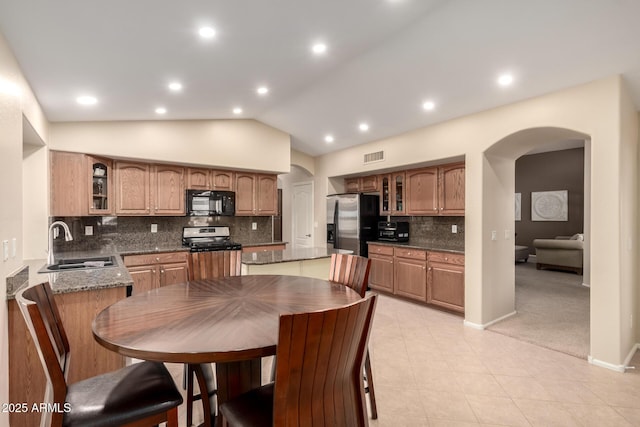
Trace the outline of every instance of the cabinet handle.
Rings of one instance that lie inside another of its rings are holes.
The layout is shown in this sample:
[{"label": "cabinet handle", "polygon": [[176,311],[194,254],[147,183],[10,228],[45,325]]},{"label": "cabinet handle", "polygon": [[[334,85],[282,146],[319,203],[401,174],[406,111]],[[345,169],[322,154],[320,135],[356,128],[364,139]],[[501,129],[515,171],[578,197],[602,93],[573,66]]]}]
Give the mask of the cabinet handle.
[{"label": "cabinet handle", "polygon": [[448,257],[445,257],[444,260],[447,261],[448,261]]},{"label": "cabinet handle", "polygon": [[432,267],[429,267],[428,270],[431,271],[432,269]]},{"label": "cabinet handle", "polygon": [[160,270],[160,274],[164,274],[166,272],[164,270]]},{"label": "cabinet handle", "polygon": [[153,268],[152,273],[154,273],[155,275],[156,271],[155,268],[154,270]]},{"label": "cabinet handle", "polygon": [[423,266],[423,270],[427,269],[426,268],[426,266]]}]

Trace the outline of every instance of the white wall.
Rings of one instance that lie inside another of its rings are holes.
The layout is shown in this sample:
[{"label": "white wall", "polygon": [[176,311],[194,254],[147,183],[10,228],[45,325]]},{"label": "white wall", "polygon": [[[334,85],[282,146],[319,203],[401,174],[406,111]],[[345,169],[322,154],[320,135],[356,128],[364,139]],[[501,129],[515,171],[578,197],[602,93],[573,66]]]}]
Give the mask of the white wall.
[{"label": "white wall", "polygon": [[[633,130],[639,119],[627,111],[633,107],[624,102],[625,132],[621,133],[621,103],[627,95],[620,76],[608,78],[536,98],[472,115],[316,158],[316,192],[315,199],[316,219],[324,229],[324,198],[331,183],[331,177],[357,173],[374,173],[378,169],[387,169],[464,155],[466,163],[465,273],[466,303],[466,319],[470,324],[485,325],[513,310],[511,295],[501,293],[512,280],[513,271],[502,261],[494,260],[511,257],[513,239],[504,239],[504,230],[513,230],[512,187],[498,175],[510,172],[508,161],[503,165],[495,160],[501,153],[494,153],[490,163],[484,153],[499,141],[522,130],[541,128],[559,128],[591,138],[592,159],[591,170],[591,358],[619,370],[637,336],[630,328],[621,326],[621,299],[632,298],[632,290],[636,287],[638,273],[628,265],[634,253],[622,254],[623,243],[630,234],[634,248],[638,229],[637,219],[634,213],[638,183],[632,178],[638,166],[627,161],[621,163],[621,156],[628,152],[637,160],[638,136]],[[385,162],[363,167],[361,160],[364,153],[384,149],[386,157]],[[491,242],[491,230],[498,231],[499,241]],[[496,209],[505,209],[510,215],[493,215]],[[322,239],[316,234],[315,244],[322,244]],[[505,268],[496,268],[496,263],[504,263]],[[491,187],[491,178],[497,185]]]},{"label": "white wall", "polygon": [[52,123],[50,130],[49,149],[56,150],[87,153],[115,157],[239,169],[284,173],[289,172],[290,162],[290,135],[254,120],[183,120],[181,121],[135,121],[101,122]]},{"label": "white wall", "polygon": [[[0,403],[9,403],[8,388],[8,331],[6,295],[6,277],[22,266],[22,232],[23,228],[22,209],[22,189],[23,114],[33,125],[36,132],[46,141],[47,129],[47,122],[12,53],[2,35],[0,33],[0,241],[16,238],[18,242],[18,250],[16,256],[4,261],[0,257],[0,296],[3,301],[0,305],[0,378],[5,378],[0,383]],[[8,425],[8,414],[0,411],[0,425]]]}]

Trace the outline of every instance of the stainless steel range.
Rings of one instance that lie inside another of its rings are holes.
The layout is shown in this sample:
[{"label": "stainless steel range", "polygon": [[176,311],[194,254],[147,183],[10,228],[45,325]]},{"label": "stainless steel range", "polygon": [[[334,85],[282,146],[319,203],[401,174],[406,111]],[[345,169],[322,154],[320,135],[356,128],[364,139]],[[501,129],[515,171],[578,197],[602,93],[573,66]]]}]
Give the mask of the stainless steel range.
[{"label": "stainless steel range", "polygon": [[183,227],[182,245],[190,248],[190,252],[200,252],[226,250],[238,250],[242,249],[242,244],[231,241],[230,236],[230,231],[228,226],[198,226],[196,227]]}]

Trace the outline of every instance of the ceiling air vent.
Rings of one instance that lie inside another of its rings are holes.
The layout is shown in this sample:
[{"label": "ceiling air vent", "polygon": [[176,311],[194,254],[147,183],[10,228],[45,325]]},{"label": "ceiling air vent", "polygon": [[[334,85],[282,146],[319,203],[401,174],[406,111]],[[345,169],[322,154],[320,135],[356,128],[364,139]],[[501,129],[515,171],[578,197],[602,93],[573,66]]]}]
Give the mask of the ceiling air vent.
[{"label": "ceiling air vent", "polygon": [[384,151],[377,151],[379,152],[375,152],[364,154],[364,164],[366,164],[383,161],[384,159]]}]

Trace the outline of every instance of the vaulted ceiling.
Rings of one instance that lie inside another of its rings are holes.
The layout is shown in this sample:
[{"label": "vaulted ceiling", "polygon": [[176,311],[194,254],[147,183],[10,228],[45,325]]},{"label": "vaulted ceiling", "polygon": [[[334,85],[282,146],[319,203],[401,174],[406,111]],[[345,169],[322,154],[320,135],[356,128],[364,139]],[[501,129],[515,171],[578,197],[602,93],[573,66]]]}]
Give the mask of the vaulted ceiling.
[{"label": "vaulted ceiling", "polygon": [[[615,74],[622,74],[630,86],[636,106],[640,106],[640,1],[634,0],[293,0],[173,1],[161,0],[65,1],[0,0],[0,31],[11,46],[49,121],[220,119],[253,118],[291,134],[293,147],[312,156],[330,152]],[[75,99],[83,94],[96,97],[95,105],[79,105]],[[498,77],[509,72],[514,82],[504,87],[497,84]],[[197,33],[204,26],[212,27],[216,35],[205,39]],[[321,42],[327,47],[324,53],[314,54],[311,47]],[[173,92],[167,86],[178,81],[183,88]],[[255,92],[261,85],[269,89],[264,95]],[[424,102],[433,102],[433,110],[423,108]],[[163,114],[155,113],[158,107],[166,108]]]}]

